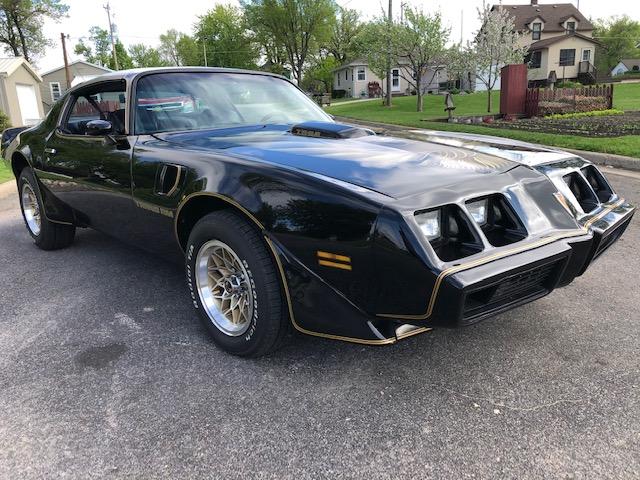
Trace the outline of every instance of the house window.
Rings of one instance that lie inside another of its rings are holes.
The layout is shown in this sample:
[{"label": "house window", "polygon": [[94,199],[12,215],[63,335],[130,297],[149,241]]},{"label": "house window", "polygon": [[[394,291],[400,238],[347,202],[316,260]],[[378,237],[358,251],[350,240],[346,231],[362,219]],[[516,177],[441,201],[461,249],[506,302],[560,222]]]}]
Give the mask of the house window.
[{"label": "house window", "polygon": [[591,61],[591,50],[590,50],[586,49],[588,50],[583,50],[582,55],[582,61],[589,62]]},{"label": "house window", "polygon": [[341,78],[339,72],[337,75],[337,86],[341,86]]},{"label": "house window", "polygon": [[358,67],[357,72],[357,80],[360,81],[364,81],[366,80],[366,76],[365,67]]},{"label": "house window", "polygon": [[348,80],[348,70],[349,69],[345,70],[345,80]]},{"label": "house window", "polygon": [[61,87],[59,82],[51,82],[49,83],[52,102],[57,102],[55,101],[59,100],[62,95]]},{"label": "house window", "polygon": [[531,69],[541,68],[541,63],[542,51],[535,51],[527,54],[525,58],[525,63],[528,64],[528,68]]},{"label": "house window", "polygon": [[566,22],[566,28],[568,33],[575,33],[576,27],[576,21]]},{"label": "house window", "polygon": [[535,40],[540,40],[541,37],[542,23],[538,22],[532,24],[532,39]]},{"label": "house window", "polygon": [[392,89],[397,90],[399,89],[400,85],[400,76],[399,69],[393,69],[392,72]]},{"label": "house window", "polygon": [[561,49],[560,52],[559,66],[575,66],[575,55],[576,49]]}]

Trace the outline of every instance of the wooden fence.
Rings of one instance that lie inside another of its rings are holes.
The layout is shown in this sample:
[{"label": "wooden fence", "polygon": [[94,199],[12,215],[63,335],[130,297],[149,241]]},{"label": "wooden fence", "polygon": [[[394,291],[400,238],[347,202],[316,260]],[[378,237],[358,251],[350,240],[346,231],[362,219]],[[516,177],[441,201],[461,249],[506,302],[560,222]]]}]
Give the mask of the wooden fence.
[{"label": "wooden fence", "polygon": [[559,113],[570,113],[611,109],[613,105],[613,85],[598,85],[585,87],[552,89],[534,88],[527,89],[525,104],[525,112],[528,117],[533,117],[542,116]]}]

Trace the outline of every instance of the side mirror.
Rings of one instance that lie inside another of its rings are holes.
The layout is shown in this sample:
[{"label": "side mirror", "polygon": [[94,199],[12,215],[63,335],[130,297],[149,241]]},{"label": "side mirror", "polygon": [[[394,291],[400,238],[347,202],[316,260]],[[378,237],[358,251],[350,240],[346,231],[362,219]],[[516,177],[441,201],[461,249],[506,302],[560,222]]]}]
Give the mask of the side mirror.
[{"label": "side mirror", "polygon": [[97,136],[105,135],[109,135],[113,130],[112,123],[106,120],[91,120],[86,125],[86,135]]}]

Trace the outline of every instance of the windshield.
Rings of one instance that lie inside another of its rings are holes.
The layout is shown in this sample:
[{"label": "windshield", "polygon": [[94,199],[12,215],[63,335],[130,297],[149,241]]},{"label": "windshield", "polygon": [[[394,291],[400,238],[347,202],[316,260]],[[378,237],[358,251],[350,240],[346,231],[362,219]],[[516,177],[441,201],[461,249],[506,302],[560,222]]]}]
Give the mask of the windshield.
[{"label": "windshield", "polygon": [[135,117],[135,126],[136,134],[145,134],[170,131],[197,130],[251,125],[280,124],[288,125],[306,121],[319,121],[332,122],[331,118],[325,113],[303,93],[290,83],[280,78],[262,75],[236,73],[200,72],[173,72],[147,75],[139,80],[136,90]]}]

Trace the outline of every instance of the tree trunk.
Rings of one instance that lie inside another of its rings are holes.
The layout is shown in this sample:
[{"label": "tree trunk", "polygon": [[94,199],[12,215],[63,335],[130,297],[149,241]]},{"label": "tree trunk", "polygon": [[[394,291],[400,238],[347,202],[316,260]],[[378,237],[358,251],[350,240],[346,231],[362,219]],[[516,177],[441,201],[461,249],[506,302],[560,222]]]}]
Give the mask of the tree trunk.
[{"label": "tree trunk", "polygon": [[492,109],[492,99],[491,95],[492,91],[489,87],[487,91],[488,95],[487,112],[490,113],[491,113]]},{"label": "tree trunk", "polygon": [[30,58],[26,43],[26,40],[23,32],[18,20],[17,15],[12,15],[14,23],[18,32],[18,33],[20,40],[22,51],[22,56],[26,59],[24,60],[30,61]]},{"label": "tree trunk", "polygon": [[417,105],[417,112],[422,112],[423,110],[423,91],[421,87],[422,87],[422,76],[418,74],[417,76],[416,74],[416,83]]}]

